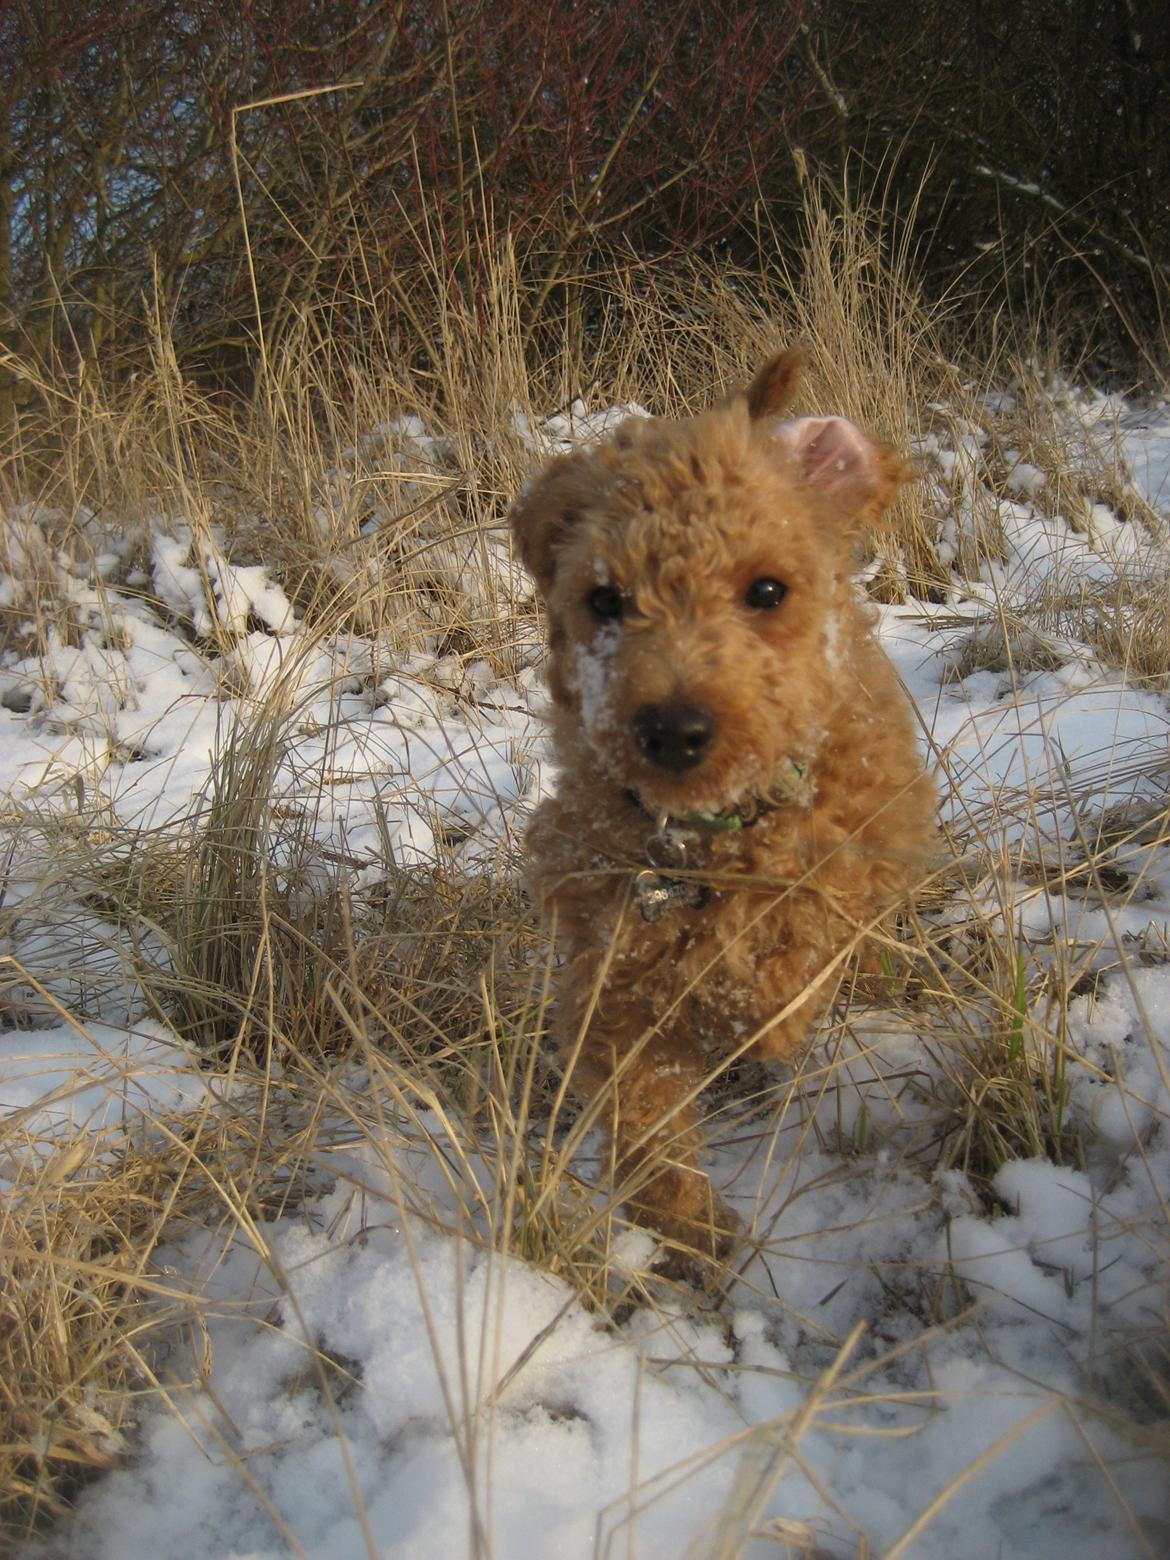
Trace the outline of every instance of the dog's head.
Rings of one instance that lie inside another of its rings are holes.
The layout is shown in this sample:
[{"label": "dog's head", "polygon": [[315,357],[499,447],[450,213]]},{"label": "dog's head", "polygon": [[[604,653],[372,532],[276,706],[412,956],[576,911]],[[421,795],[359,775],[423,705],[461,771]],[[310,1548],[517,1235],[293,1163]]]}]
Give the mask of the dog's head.
[{"label": "dog's head", "polygon": [[881,516],[907,472],[897,457],[841,417],[784,419],[800,363],[791,351],[769,361],[747,391],[691,420],[630,419],[604,442],[551,461],[517,499],[510,516],[521,557],[535,579],[549,612],[549,688],[612,779],[637,791],[648,807],[677,813],[733,808],[748,794],[764,792],[785,765],[811,763],[824,737],[826,712],[838,699],[857,627],[848,596],[854,533]]}]

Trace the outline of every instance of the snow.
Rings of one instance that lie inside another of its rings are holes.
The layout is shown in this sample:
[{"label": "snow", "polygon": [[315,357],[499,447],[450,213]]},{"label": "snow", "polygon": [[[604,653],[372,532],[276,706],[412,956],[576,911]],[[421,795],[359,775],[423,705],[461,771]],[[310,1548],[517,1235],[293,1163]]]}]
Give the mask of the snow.
[{"label": "snow", "polygon": [[6,1128],[42,1138],[61,1134],[101,1136],[108,1127],[132,1117],[148,1123],[155,1114],[201,1103],[207,1092],[191,1057],[164,1025],[140,1018],[131,1029],[93,1022],[84,1025],[65,1023],[21,1035],[10,1032],[3,1038],[3,1072],[0,1076],[0,1115]]},{"label": "snow", "polygon": [[[490,1145],[461,1144],[435,1109],[390,1114],[363,1135],[342,1128],[370,1116],[371,1077],[352,1065],[336,1081],[337,1128],[300,1205],[256,1215],[253,1231],[178,1233],[156,1261],[196,1303],[207,1338],[205,1380],[173,1339],[167,1403],[144,1397],[132,1456],[80,1495],[78,1515],[47,1542],[53,1556],[261,1560],[362,1557],[775,1555],[787,1536],[830,1556],[1115,1560],[1166,1552],[1170,1537],[1164,1462],[1134,1416],[1166,1417],[1139,1385],[1165,1323],[1170,1167],[1170,845],[1134,830],[1116,860],[1142,889],[1115,907],[1070,874],[1037,889],[1024,857],[1072,864],[1119,809],[1140,818],[1165,805],[1170,714],[1163,691],[1128,682],[1066,633],[1008,643],[1001,626],[1053,575],[1090,586],[1147,563],[1151,544],[1108,509],[1079,530],[1042,509],[1043,476],[1012,451],[1006,497],[991,494],[976,431],[929,449],[950,556],[994,520],[1003,550],[944,603],[880,609],[879,627],[951,783],[945,822],[1002,855],[1003,873],[955,888],[955,939],[972,902],[995,910],[1006,941],[1054,962],[1072,950],[1097,977],[1064,1014],[1069,1116],[1091,1147],[1083,1165],[1024,1156],[1001,1165],[988,1188],[937,1161],[934,1099],[948,1074],[936,1051],[875,1008],[814,1049],[795,1077],[776,1083],[768,1109],[739,1107],[716,1122],[712,1174],[761,1242],[721,1301],[651,1286],[654,1301],[592,1312],[566,1282],[490,1243],[501,1182]],[[229,563],[222,539],[178,524],[154,537],[150,575],[162,612],[111,580],[101,587],[61,564],[56,583],[81,629],[0,667],[0,785],[16,818],[0,922],[0,955],[18,970],[7,1000],[33,1017],[0,1033],[0,1100],[13,1161],[65,1135],[100,1146],[113,1123],[143,1133],[165,1112],[248,1109],[237,1093],[217,1092],[145,1000],[119,926],[52,870],[52,829],[100,816],[111,835],[195,828],[235,734],[278,703],[286,716],[271,810],[294,826],[272,837],[276,860],[308,893],[340,874],[361,892],[396,867],[492,874],[515,871],[519,830],[544,785],[536,655],[510,679],[425,639],[408,652],[355,633],[324,638],[301,622],[268,568]],[[1170,506],[1170,415],[1101,398],[1089,410],[1116,438],[1147,501]],[[574,408],[522,431],[542,451],[600,435],[633,409]],[[429,452],[427,428],[415,418],[370,433],[381,460]],[[5,600],[21,598],[20,560],[43,545],[37,515],[15,515]],[[647,1277],[654,1242],[635,1230],[616,1235],[614,1270]],[[603,714],[605,642],[577,673]],[[496,558],[491,590],[517,588],[510,566]],[[590,1138],[576,1166],[587,1184],[596,1171]]]},{"label": "snow", "polygon": [[568,670],[568,675],[580,698],[582,719],[586,729],[592,736],[599,737],[614,725],[614,715],[610,702],[610,685],[613,674],[612,663],[620,642],[620,625],[613,623],[602,623],[588,646],[578,648]]}]

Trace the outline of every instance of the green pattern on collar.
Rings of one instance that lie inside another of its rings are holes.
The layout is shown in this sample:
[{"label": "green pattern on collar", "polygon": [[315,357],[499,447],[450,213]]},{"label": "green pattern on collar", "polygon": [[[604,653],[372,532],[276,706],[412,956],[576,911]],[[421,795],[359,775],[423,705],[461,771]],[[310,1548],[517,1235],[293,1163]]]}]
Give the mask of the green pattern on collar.
[{"label": "green pattern on collar", "polygon": [[715,831],[729,831],[741,829],[746,826],[744,818],[737,814],[729,816],[714,816],[697,813],[684,813],[679,816],[679,821],[685,824]]}]

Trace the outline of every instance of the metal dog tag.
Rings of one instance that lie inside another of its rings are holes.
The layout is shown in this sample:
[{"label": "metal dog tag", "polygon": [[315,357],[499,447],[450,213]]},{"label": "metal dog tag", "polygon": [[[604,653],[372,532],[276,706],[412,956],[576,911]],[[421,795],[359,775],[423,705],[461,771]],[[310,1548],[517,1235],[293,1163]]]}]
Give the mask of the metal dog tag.
[{"label": "metal dog tag", "polygon": [[693,881],[670,879],[650,870],[644,870],[635,877],[633,888],[634,897],[643,920],[651,924],[657,923],[667,911],[676,908],[698,909],[705,903],[707,895],[703,885]]}]

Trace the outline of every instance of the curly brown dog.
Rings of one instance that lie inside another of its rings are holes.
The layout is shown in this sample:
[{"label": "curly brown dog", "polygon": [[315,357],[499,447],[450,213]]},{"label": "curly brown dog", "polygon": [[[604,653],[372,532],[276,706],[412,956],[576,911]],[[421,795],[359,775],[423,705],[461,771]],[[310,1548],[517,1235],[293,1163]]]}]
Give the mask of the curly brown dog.
[{"label": "curly brown dog", "polygon": [[898,458],[841,417],[782,419],[800,363],[791,351],[769,362],[747,391],[690,420],[629,419],[608,440],[553,460],[519,496],[510,515],[520,552],[547,606],[557,794],[538,808],[527,836],[530,884],[552,926],[563,961],[556,974],[555,1024],[576,1092],[591,1099],[605,1092],[618,1198],[671,1240],[706,1253],[722,1251],[734,1222],[699,1166],[698,1096],[710,1074],[733,1054],[786,1059],[799,1048],[833,996],[842,955],[921,878],[934,846],[935,786],[924,770],[909,706],[851,578],[857,529],[881,516],[907,473]]}]

